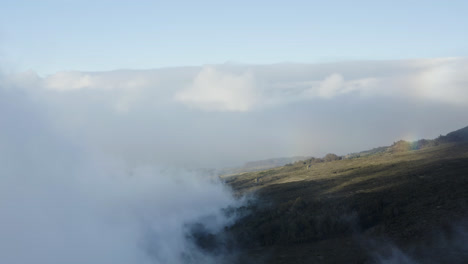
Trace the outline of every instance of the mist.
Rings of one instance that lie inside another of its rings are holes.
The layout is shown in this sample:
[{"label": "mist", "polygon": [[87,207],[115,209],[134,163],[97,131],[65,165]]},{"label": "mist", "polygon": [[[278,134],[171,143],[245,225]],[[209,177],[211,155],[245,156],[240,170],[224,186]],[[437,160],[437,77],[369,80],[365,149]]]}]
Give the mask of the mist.
[{"label": "mist", "polygon": [[206,232],[215,233],[233,223],[236,218],[223,214],[223,208],[242,206],[242,201],[235,200],[230,190],[201,168],[220,168],[239,165],[248,161],[287,156],[321,156],[332,151],[340,155],[384,145],[402,139],[432,138],[467,125],[468,96],[466,72],[468,64],[465,58],[442,58],[405,61],[355,62],[320,64],[284,64],[262,65],[227,64],[147,70],[123,70],[107,72],[61,72],[43,77],[32,71],[0,76],[0,248],[0,263],[220,263],[219,255],[212,255],[200,249],[190,237],[190,226],[200,224]]},{"label": "mist", "polygon": [[230,206],[237,206],[240,202],[233,199],[229,190],[209,177],[182,169],[156,166],[132,166],[128,163],[87,147],[86,143],[59,133],[47,118],[45,106],[37,103],[21,90],[0,88],[0,234],[0,263],[210,263],[221,263],[213,257],[203,252],[190,240],[187,225],[200,222],[209,232],[216,232],[234,220],[222,213],[221,209]]}]

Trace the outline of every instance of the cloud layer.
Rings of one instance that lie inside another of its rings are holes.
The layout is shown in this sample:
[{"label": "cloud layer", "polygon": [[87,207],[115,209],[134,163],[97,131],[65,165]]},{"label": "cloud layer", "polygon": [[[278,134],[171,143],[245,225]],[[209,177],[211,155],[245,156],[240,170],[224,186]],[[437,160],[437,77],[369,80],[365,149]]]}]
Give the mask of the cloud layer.
[{"label": "cloud layer", "polygon": [[84,89],[110,90],[126,92],[125,97],[135,97],[135,93],[145,90],[145,96],[149,94],[156,96],[169,96],[177,102],[206,111],[237,111],[242,112],[254,110],[272,104],[280,104],[317,98],[328,99],[349,94],[364,96],[381,96],[410,97],[416,99],[427,99],[452,103],[465,103],[468,98],[466,93],[468,60],[463,58],[440,58],[400,61],[379,61],[335,63],[314,65],[300,64],[252,65],[238,65],[234,64],[212,65],[202,67],[180,68],[140,71],[122,71],[94,73],[78,72],[60,72],[38,80],[45,89],[63,92]]},{"label": "cloud layer", "polygon": [[255,65],[229,64],[147,70],[123,70],[107,72],[62,72],[40,78],[32,72],[6,76],[3,80],[6,86],[19,88],[34,97],[44,108],[59,129],[78,138],[84,138],[94,147],[106,150],[111,153],[141,160],[182,164],[189,166],[223,166],[255,159],[292,155],[321,155],[327,152],[345,153],[392,142],[401,138],[432,137],[466,125],[468,121],[464,114],[468,104],[468,60],[464,58],[437,58],[399,61],[372,61],[319,64],[289,64]]}]

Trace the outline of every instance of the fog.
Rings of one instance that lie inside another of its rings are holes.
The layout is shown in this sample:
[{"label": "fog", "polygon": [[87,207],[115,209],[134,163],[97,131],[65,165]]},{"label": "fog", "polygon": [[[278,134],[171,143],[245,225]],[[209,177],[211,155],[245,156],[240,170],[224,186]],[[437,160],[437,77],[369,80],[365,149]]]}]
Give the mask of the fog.
[{"label": "fog", "polygon": [[151,166],[134,166],[87,147],[85,143],[58,133],[49,122],[44,107],[34,102],[29,96],[16,90],[0,88],[0,234],[0,262],[13,264],[28,263],[221,263],[213,257],[201,252],[188,238],[187,224],[199,222],[209,231],[215,232],[234,220],[222,214],[221,209],[227,206],[236,206],[239,202],[234,200],[228,190],[208,177],[181,169]]},{"label": "fog", "polygon": [[145,70],[122,70],[107,72],[63,72],[40,77],[34,71],[0,75],[0,208],[0,263],[219,263],[220,259],[199,250],[187,236],[189,224],[202,223],[207,230],[215,232],[236,220],[221,213],[223,208],[242,205],[241,201],[235,200],[229,190],[200,168],[220,168],[239,165],[244,162],[275,157],[311,155],[318,156],[331,152],[343,154],[389,144],[400,139],[432,138],[468,125],[467,59],[462,58],[443,58],[405,61],[355,62],[320,64],[289,64],[255,65],[230,64]]}]

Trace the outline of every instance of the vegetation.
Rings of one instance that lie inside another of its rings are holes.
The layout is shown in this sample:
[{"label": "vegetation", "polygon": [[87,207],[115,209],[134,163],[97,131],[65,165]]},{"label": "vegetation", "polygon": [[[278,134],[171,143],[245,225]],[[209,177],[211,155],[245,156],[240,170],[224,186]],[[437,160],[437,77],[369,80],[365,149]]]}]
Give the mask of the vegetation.
[{"label": "vegetation", "polygon": [[341,158],[335,154],[331,153],[328,154],[322,159],[326,162],[334,161],[336,160],[340,160]]},{"label": "vegetation", "polygon": [[275,158],[263,160],[247,162],[242,167],[234,168],[228,168],[221,171],[221,174],[228,175],[238,174],[246,172],[264,171],[269,169],[283,166],[290,165],[295,162],[304,160],[309,157],[297,156],[298,157],[282,158]]},{"label": "vegetation", "polygon": [[[293,163],[286,166],[259,172],[252,172],[226,178],[227,183],[240,195],[255,193],[258,200],[241,210],[251,212],[225,231],[230,234],[254,255],[256,251],[265,252],[272,251],[268,263],[359,263],[372,260],[362,241],[380,238],[390,239],[401,248],[410,248],[422,241],[431,241],[434,230],[444,230],[455,223],[465,223],[468,216],[468,144],[463,136],[468,127],[433,140],[421,140],[414,142],[399,141],[388,147],[381,147],[368,152],[365,155],[341,158],[331,153],[320,159],[314,158]],[[447,258],[451,253],[445,252]]]}]

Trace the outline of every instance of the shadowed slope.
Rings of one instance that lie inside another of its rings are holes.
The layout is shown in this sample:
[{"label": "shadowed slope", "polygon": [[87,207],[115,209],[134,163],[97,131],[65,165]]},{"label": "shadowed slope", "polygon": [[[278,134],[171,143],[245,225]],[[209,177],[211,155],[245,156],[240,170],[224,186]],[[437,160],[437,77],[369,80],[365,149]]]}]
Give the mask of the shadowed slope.
[{"label": "shadowed slope", "polygon": [[[265,171],[248,173],[225,179],[240,194],[255,192],[259,200],[247,209],[252,213],[241,220],[230,230],[243,244],[262,252],[271,252],[269,263],[358,263],[375,260],[372,256],[369,241],[379,239],[390,240],[407,251],[422,243],[428,243],[434,240],[434,232],[443,233],[454,224],[466,223],[468,203],[468,143],[438,143],[437,145],[415,150],[386,151],[358,158],[340,160],[313,164],[308,169],[308,161],[302,161],[286,166]],[[468,259],[467,255],[447,249],[444,253],[434,256],[438,263],[459,263]],[[413,252],[415,258],[420,258],[423,254]]]}]

